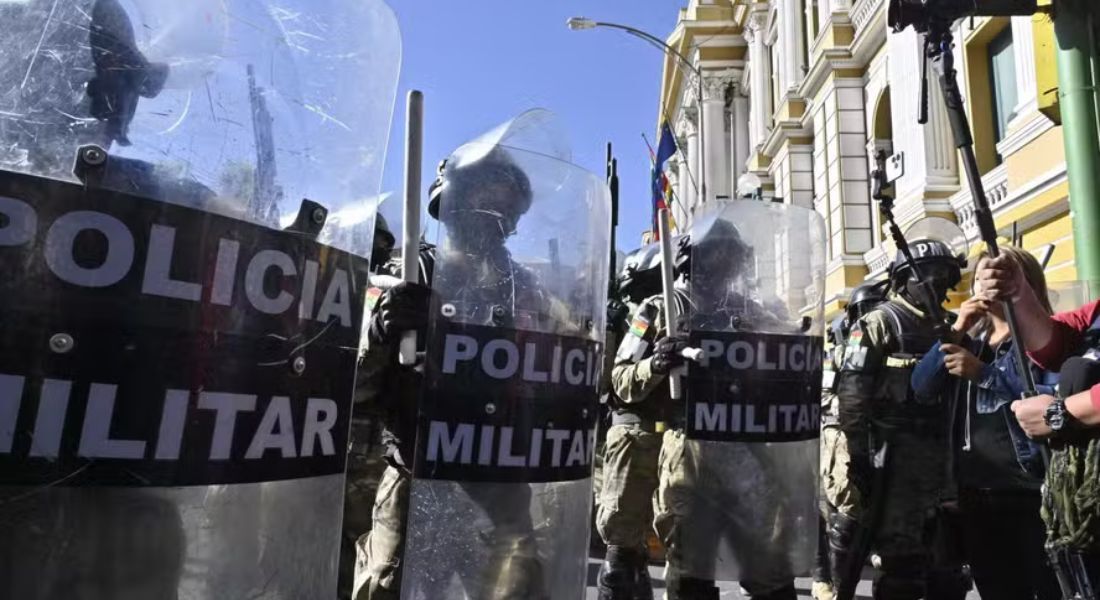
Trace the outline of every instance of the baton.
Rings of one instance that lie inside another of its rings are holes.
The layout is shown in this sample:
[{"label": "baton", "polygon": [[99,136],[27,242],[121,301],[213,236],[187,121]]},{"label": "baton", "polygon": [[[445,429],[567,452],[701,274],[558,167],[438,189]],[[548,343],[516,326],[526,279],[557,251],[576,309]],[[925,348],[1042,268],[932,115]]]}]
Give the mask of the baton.
[{"label": "baton", "polygon": [[[673,258],[669,228],[669,212],[667,208],[659,209],[658,218],[658,231],[660,238],[661,261],[662,271],[662,291],[667,335],[675,335],[679,316],[675,301],[673,283],[674,279],[673,264]],[[681,382],[679,373],[669,372],[670,397],[674,400],[679,400],[682,396]]]},{"label": "baton", "polygon": [[[403,208],[402,241],[402,274],[405,282],[418,283],[419,272],[420,198],[423,140],[423,93],[417,90],[408,92],[405,149],[405,188]],[[399,363],[406,366],[415,365],[416,357],[417,336],[415,330],[402,333],[399,349]]]}]

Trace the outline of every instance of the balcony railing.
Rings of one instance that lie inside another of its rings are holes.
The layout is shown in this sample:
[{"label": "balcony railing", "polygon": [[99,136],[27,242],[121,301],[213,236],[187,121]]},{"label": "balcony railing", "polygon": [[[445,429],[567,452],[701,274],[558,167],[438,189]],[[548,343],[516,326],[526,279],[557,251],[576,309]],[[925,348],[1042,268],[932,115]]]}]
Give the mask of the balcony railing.
[{"label": "balcony railing", "polygon": [[850,12],[850,17],[857,35],[873,18],[876,12],[883,9],[885,3],[884,0],[857,0],[854,4]]},{"label": "balcony railing", "polygon": [[[974,240],[978,238],[979,234],[971,192],[968,186],[964,186],[963,190],[950,198],[950,203],[968,240]],[[1004,164],[990,171],[982,177],[987,199],[994,214],[998,212],[998,208],[1008,199],[1008,174]]]}]

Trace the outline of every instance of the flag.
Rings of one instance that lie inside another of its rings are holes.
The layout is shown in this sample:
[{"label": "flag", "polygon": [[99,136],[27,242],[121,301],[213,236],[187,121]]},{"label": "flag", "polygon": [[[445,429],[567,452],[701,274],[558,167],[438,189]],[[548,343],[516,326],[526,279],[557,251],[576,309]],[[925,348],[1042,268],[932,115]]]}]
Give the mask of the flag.
[{"label": "flag", "polygon": [[[652,228],[655,239],[659,238],[657,220],[660,209],[671,208],[670,183],[664,171],[664,167],[669,158],[675,154],[677,149],[675,138],[667,121],[661,125],[661,133],[656,153],[650,145],[649,150],[653,167],[651,183],[652,197]],[[675,223],[670,213],[670,229],[675,228]]]}]

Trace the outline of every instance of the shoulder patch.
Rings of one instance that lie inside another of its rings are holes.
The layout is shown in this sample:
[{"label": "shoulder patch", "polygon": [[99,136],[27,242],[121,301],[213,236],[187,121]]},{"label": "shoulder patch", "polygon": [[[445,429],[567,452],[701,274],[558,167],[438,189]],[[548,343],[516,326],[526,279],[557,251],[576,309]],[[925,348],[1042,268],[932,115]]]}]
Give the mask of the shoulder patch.
[{"label": "shoulder patch", "polygon": [[643,311],[639,311],[634,317],[630,326],[630,334],[639,338],[643,338],[651,325],[650,319],[645,315]]},{"label": "shoulder patch", "polygon": [[383,289],[376,287],[369,287],[366,293],[366,302],[368,310],[373,310],[377,305],[383,293]]},{"label": "shoulder patch", "polygon": [[857,326],[850,332],[848,340],[847,345],[852,348],[857,348],[861,345],[863,334],[861,330]]}]

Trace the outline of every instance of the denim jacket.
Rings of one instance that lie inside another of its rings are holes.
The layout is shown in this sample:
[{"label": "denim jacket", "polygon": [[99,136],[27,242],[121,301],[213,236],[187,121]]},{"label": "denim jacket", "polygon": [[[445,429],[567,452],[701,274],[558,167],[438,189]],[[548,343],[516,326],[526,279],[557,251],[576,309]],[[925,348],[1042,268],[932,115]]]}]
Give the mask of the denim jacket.
[{"label": "denim jacket", "polygon": [[[1043,477],[1045,472],[1040,453],[1040,446],[1026,436],[1008,407],[1011,402],[1022,397],[1024,385],[1019,376],[1014,353],[1011,348],[1011,340],[1006,340],[1002,347],[1007,350],[992,362],[983,364],[978,382],[974,382],[951,376],[944,364],[945,353],[941,352],[939,341],[924,355],[914,370],[911,380],[911,385],[917,398],[923,400],[931,400],[945,393],[944,397],[956,403],[973,397],[975,410],[980,414],[990,414],[1000,411],[1004,417],[1019,465],[1026,472],[1037,477]],[[1058,375],[1044,371],[1030,364],[1040,394],[1054,394]],[[980,356],[986,343],[985,339],[975,339],[968,337],[961,345],[969,350],[976,356]],[[969,436],[969,418],[965,430]],[[952,409],[952,420],[957,413]]]}]

